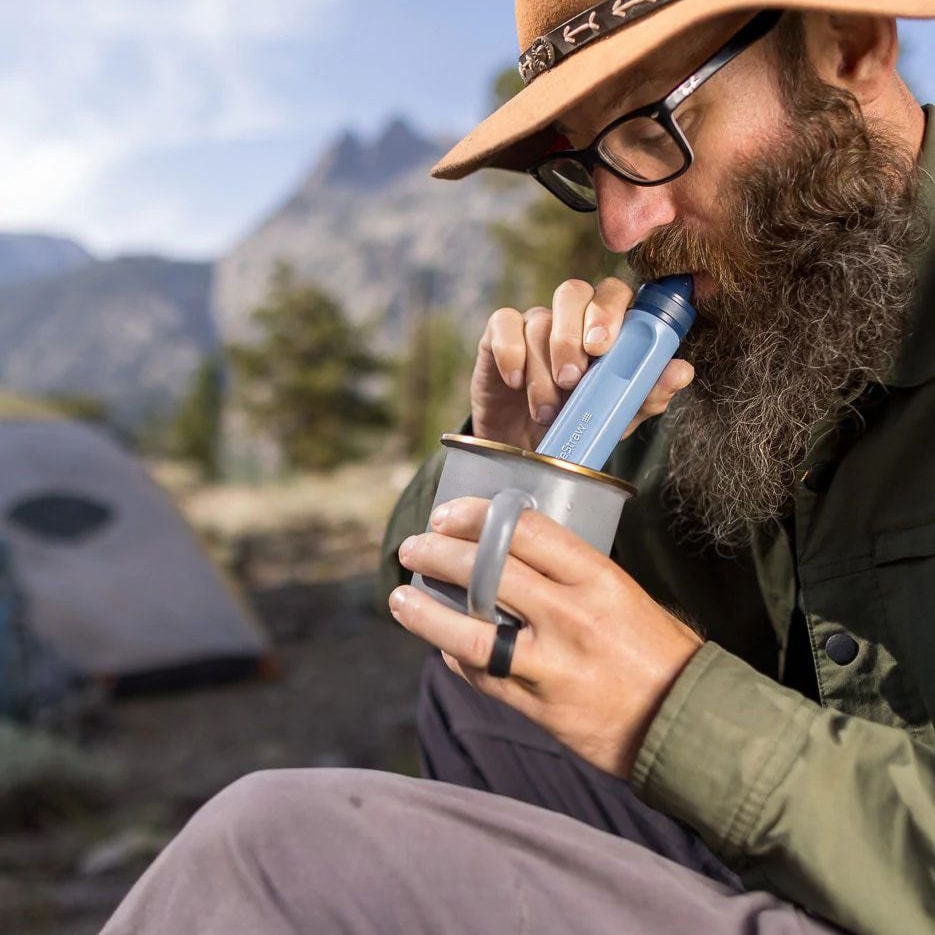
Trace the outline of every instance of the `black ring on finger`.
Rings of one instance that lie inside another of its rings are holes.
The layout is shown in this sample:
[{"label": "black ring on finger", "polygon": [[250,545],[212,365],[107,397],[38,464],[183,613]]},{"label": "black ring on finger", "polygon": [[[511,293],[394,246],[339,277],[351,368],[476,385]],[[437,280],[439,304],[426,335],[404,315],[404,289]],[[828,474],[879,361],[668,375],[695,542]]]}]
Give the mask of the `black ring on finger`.
[{"label": "black ring on finger", "polygon": [[509,675],[518,629],[515,625],[502,623],[497,625],[495,638],[487,668],[487,674],[497,678],[507,678]]}]

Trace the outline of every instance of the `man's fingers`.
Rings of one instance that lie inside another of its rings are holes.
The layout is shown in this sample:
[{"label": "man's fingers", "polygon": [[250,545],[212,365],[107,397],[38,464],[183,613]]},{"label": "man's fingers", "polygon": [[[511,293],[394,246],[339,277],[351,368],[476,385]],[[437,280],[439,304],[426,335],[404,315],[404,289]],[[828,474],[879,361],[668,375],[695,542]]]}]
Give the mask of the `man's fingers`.
[{"label": "man's fingers", "polygon": [[504,384],[514,389],[526,388],[530,418],[545,428],[552,423],[567,398],[587,369],[590,355],[600,355],[610,348],[617,335],[626,310],[632,301],[633,291],[621,279],[609,278],[599,283],[596,289],[583,280],[566,280],[556,290],[553,297],[553,308],[535,307],[522,314],[515,308],[500,308],[490,318],[479,345],[480,357],[489,353]]},{"label": "man's fingers", "polygon": [[[426,533],[408,538],[400,547],[399,558],[404,567],[414,572],[455,584],[467,590],[474,568],[478,543],[463,536],[454,536]],[[541,579],[514,557],[509,555],[498,587],[497,602],[504,610],[522,619],[528,617],[545,595],[541,592]]]},{"label": "man's fingers", "polygon": [[512,389],[522,389],[525,384],[526,352],[523,315],[515,308],[500,308],[490,317],[479,347],[481,353],[489,351],[493,357],[503,382]]},{"label": "man's fingers", "polygon": [[[543,514],[525,509],[518,523],[510,547],[510,553],[501,586],[502,599],[524,612],[531,600],[544,605],[553,597],[530,572],[538,572],[558,584],[573,585],[593,578],[596,562],[606,561],[604,556],[582,539]],[[479,539],[490,503],[482,498],[464,497],[442,505],[432,513],[431,529],[441,534],[440,540],[465,539],[472,543]],[[475,549],[460,554],[466,567],[458,571],[465,582],[469,577]]]},{"label": "man's fingers", "polygon": [[549,344],[551,363],[551,375],[554,382],[564,390],[571,390],[578,383],[588,364],[588,358],[583,346],[585,311],[596,292],[590,284],[581,280],[566,280],[556,290],[553,297],[553,318]]},{"label": "man's fingers", "polygon": [[623,437],[628,437],[642,422],[651,417],[662,414],[667,408],[675,394],[686,387],[692,380],[694,376],[694,369],[689,362],[679,359],[673,359],[666,366],[662,374],[642,405],[636,416],[626,430]]},{"label": "man's fingers", "polygon": [[558,386],[554,383],[551,372],[549,344],[553,318],[552,313],[547,309],[540,307],[529,310],[525,315],[526,359],[526,384],[530,416],[532,420],[543,426],[548,426],[553,422],[564,401]]},{"label": "man's fingers", "polygon": [[583,331],[584,335],[583,344],[587,353],[592,356],[600,356],[608,351],[616,339],[626,312],[632,303],[634,294],[630,286],[618,278],[610,277],[600,282],[587,306],[584,314]]},{"label": "man's fingers", "polygon": [[[495,624],[474,619],[445,606],[412,586],[401,586],[390,595],[390,609],[397,621],[410,632],[433,645],[456,660],[461,666],[485,672],[493,649],[496,632]],[[517,634],[510,669],[511,676],[527,677],[531,670],[530,659],[533,635],[526,629],[520,629]]]}]

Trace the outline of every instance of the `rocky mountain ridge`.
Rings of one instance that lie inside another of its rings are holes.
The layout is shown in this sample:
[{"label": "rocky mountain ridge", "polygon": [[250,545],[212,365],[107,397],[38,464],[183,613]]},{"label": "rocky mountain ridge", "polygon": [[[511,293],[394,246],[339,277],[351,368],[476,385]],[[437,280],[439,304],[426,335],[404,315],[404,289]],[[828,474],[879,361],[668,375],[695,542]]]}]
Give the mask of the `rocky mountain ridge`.
[{"label": "rocky mountain ridge", "polygon": [[403,346],[412,317],[434,307],[452,310],[463,320],[466,335],[477,335],[491,309],[501,261],[489,231],[492,223],[517,218],[534,193],[533,185],[474,177],[455,184],[433,180],[428,171],[449,143],[420,133],[398,118],[371,140],[346,132],[324,151],[297,189],[215,265],[179,262],[157,257],[130,257],[101,261],[74,241],[44,236],[0,235],[0,387],[22,393],[91,395],[107,402],[122,422],[169,411],[179,399],[199,361],[226,343],[250,338],[252,312],[265,300],[271,275],[279,262],[289,264],[301,280],[315,283],[332,294],[355,322],[374,324],[378,351],[395,352]]},{"label": "rocky mountain ridge", "polygon": [[346,188],[360,192],[384,188],[395,179],[428,160],[437,158],[445,148],[445,143],[433,141],[420,135],[404,120],[395,117],[374,140],[367,142],[354,132],[345,131],[326,149],[303,183],[299,194],[307,197],[335,188]]},{"label": "rocky mountain ridge", "polygon": [[93,262],[93,257],[83,246],[71,239],[42,234],[0,233],[0,287],[61,274],[81,267]]},{"label": "rocky mountain ridge", "polygon": [[187,385],[190,375],[204,357],[218,350],[217,334],[209,312],[211,265],[142,256],[90,262],[56,275],[18,282],[0,289],[0,384],[7,389],[38,396],[59,395],[86,395],[106,403],[115,421],[129,428],[170,411]]},{"label": "rocky mountain ridge", "polygon": [[378,322],[377,339],[384,350],[397,350],[405,339],[407,318],[429,307],[450,309],[464,320],[466,333],[476,332],[489,313],[502,263],[489,231],[493,223],[516,218],[533,195],[532,186],[473,177],[456,184],[431,179],[429,168],[447,150],[447,141],[426,138],[398,119],[369,144],[347,133],[328,149],[295,192],[217,263],[212,310],[224,340],[239,340],[249,334],[251,313],[265,297],[271,273],[279,262],[291,266],[299,278],[317,283],[340,301],[353,321]]}]

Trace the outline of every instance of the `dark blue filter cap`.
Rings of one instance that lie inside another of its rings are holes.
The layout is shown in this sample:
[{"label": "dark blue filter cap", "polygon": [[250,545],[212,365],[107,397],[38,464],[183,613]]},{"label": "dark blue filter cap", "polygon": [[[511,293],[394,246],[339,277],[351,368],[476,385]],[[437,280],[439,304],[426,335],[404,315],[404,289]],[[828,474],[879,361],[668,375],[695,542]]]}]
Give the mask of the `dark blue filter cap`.
[{"label": "dark blue filter cap", "polygon": [[665,320],[679,334],[679,340],[683,339],[694,322],[697,313],[691,303],[691,297],[693,289],[693,278],[689,275],[667,277],[644,285],[639,290],[634,307],[638,307]]}]

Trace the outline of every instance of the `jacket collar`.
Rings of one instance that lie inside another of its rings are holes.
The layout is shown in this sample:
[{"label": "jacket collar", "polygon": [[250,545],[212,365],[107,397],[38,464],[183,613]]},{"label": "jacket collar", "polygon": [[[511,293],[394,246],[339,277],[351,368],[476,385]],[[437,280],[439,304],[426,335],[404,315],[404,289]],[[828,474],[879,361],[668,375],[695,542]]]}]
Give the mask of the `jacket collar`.
[{"label": "jacket collar", "polygon": [[929,208],[930,229],[929,248],[916,262],[919,285],[919,296],[913,316],[913,324],[903,341],[898,357],[886,382],[888,386],[904,388],[917,386],[935,378],[935,289],[935,256],[932,237],[935,232],[935,106],[925,105],[926,125],[920,157],[923,193]]}]

